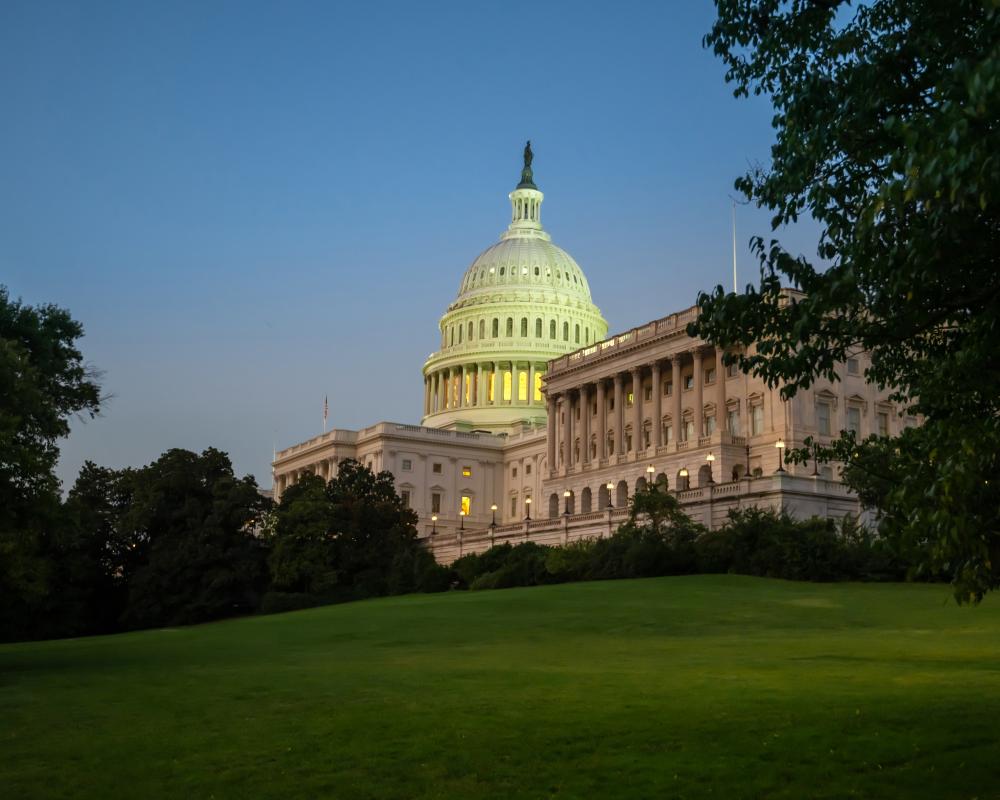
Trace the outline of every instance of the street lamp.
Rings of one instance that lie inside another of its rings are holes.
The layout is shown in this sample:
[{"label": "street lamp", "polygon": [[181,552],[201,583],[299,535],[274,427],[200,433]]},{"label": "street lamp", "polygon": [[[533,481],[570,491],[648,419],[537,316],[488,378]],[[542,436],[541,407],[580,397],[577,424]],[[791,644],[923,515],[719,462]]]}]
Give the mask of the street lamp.
[{"label": "street lamp", "polygon": [[571,491],[567,489],[563,494],[565,502],[565,508],[564,515],[568,517],[570,513],[569,509],[569,505],[570,499],[572,495]]},{"label": "street lamp", "polygon": [[613,508],[612,496],[612,492],[614,488],[614,484],[612,482],[608,482],[606,485],[608,492],[608,509]]},{"label": "street lamp", "polygon": [[466,515],[466,511],[462,508],[460,511],[460,530],[464,531],[464,520]]},{"label": "street lamp", "polygon": [[652,463],[647,466],[645,471],[647,475],[647,486],[648,490],[652,491],[655,489],[654,476],[656,470]]},{"label": "street lamp", "polygon": [[530,514],[531,504],[532,500],[530,496],[525,498],[526,514],[525,520],[530,522],[531,518]]},{"label": "street lamp", "polygon": [[495,528],[496,524],[495,517],[498,507],[494,502],[491,506],[492,518],[491,527]]},{"label": "street lamp", "polygon": [[783,465],[783,452],[785,448],[785,443],[783,439],[779,438],[775,443],[775,447],[778,451],[779,455],[778,467],[777,472],[781,473],[785,472]]},{"label": "street lamp", "polygon": [[709,452],[706,457],[706,461],[710,469],[708,480],[708,483],[714,483],[714,478],[712,473],[712,469],[714,462],[716,458],[712,452]]},{"label": "street lamp", "polygon": [[432,535],[436,535],[436,522],[438,518],[436,514],[431,516],[432,522]]}]

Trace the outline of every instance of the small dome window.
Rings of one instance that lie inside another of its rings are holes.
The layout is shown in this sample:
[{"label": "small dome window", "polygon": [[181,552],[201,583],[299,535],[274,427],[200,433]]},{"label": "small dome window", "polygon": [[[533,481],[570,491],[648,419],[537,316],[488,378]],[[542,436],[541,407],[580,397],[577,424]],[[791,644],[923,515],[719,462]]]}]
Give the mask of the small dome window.
[{"label": "small dome window", "polygon": [[557,280],[561,280],[561,273],[558,269],[556,272],[556,278]]},{"label": "small dome window", "polygon": [[490,276],[491,275],[495,274],[495,267],[490,267],[489,272]]},{"label": "small dome window", "polygon": [[503,267],[501,267],[499,271],[500,276],[504,276],[505,272],[505,268]]},{"label": "small dome window", "polygon": [[522,266],[521,271],[522,276],[527,276],[528,274],[528,267],[526,266]]}]

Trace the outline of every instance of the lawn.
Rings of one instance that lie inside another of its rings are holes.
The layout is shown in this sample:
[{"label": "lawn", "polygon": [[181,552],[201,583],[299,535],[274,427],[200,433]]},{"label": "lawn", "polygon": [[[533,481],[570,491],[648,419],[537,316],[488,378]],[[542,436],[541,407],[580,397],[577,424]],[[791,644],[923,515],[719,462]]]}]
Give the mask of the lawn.
[{"label": "lawn", "polygon": [[537,798],[541,797],[1000,798],[1000,601],[989,597],[980,608],[957,608],[943,585],[804,584],[730,576],[701,576],[393,598],[194,627],[85,639],[0,646],[0,794],[5,798]]}]

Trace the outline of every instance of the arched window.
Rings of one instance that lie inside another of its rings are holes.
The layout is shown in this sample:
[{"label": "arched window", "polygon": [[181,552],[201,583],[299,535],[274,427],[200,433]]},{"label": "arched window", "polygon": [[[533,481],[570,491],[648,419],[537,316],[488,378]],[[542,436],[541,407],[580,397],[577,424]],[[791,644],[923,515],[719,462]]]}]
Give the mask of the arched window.
[{"label": "arched window", "polygon": [[473,339],[474,325],[472,321],[468,321],[468,325],[467,340],[470,341]]},{"label": "arched window", "polygon": [[564,321],[563,326],[563,341],[569,341],[569,323]]},{"label": "arched window", "polygon": [[576,323],[575,328],[575,343],[578,344],[580,343],[580,325]]},{"label": "arched window", "polygon": [[613,455],[615,452],[615,448],[614,446],[615,442],[614,431],[612,430],[608,430],[606,438],[607,452],[609,456]]},{"label": "arched window", "polygon": [[522,318],[520,325],[520,334],[522,338],[526,338],[528,335],[528,318]]},{"label": "arched window", "polygon": [[449,326],[450,347],[454,345],[454,326]]},{"label": "arched window", "polygon": [[537,318],[535,326],[535,338],[541,339],[542,335],[542,330],[543,326],[541,318]]},{"label": "arched window", "polygon": [[598,499],[598,510],[609,507],[611,503],[611,494],[606,485],[602,483],[599,488]]},{"label": "arched window", "polygon": [[590,340],[589,333],[589,327],[585,327],[585,332],[584,336],[585,340],[585,344],[589,344]]},{"label": "arched window", "polygon": [[479,325],[479,340],[485,339],[485,320],[481,318]]},{"label": "arched window", "polygon": [[461,344],[463,340],[463,326],[459,323],[458,330],[458,343]]},{"label": "arched window", "polygon": [[557,518],[559,515],[559,498],[556,493],[552,493],[549,498],[549,518]]},{"label": "arched window", "polygon": [[555,341],[556,337],[557,324],[555,320],[550,320],[550,327],[549,338]]},{"label": "arched window", "polygon": [[498,318],[494,318],[492,322],[492,337],[496,339],[499,335],[499,322]]},{"label": "arched window", "polygon": [[513,337],[513,318],[507,318],[506,323],[506,337]]},{"label": "arched window", "polygon": [[592,509],[592,491],[589,487],[585,487],[581,494],[581,513],[589,513]]},{"label": "arched window", "polygon": [[540,270],[538,266],[534,266],[534,276],[538,278],[540,274]]},{"label": "arched window", "polygon": [[617,485],[615,503],[620,508],[627,506],[628,500],[628,488],[626,480],[620,480]]}]

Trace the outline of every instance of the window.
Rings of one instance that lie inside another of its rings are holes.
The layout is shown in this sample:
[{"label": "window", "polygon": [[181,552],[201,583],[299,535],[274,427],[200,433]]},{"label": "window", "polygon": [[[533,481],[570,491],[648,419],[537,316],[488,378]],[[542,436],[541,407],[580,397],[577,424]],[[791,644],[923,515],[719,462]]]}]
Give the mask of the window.
[{"label": "window", "polygon": [[634,403],[634,396],[633,392],[629,391],[626,395],[626,407],[632,407]]},{"label": "window", "polygon": [[877,421],[878,435],[884,437],[889,435],[889,415],[885,412],[879,412],[877,415]]},{"label": "window", "polygon": [[651,401],[652,397],[652,386],[648,387],[644,387],[644,391],[643,395],[645,401]]},{"label": "window", "polygon": [[739,414],[738,410],[734,409],[728,412],[728,417],[727,422],[729,433],[734,436],[740,436]]},{"label": "window", "polygon": [[685,391],[693,389],[693,375],[687,376],[683,379],[683,386]]},{"label": "window", "polygon": [[861,431],[861,412],[859,408],[855,407],[849,407],[847,410],[847,429],[857,435],[860,435]]},{"label": "window", "polygon": [[472,477],[472,470],[471,466],[462,466],[462,477]]},{"label": "window", "polygon": [[492,322],[492,337],[496,339],[499,335],[499,320],[495,317]]},{"label": "window", "polygon": [[[541,339],[542,335],[543,324],[541,319],[537,317],[535,327],[535,337]],[[536,268],[536,275],[537,273],[537,266]]]},{"label": "window", "polygon": [[528,319],[522,317],[520,327],[520,334],[522,338],[526,338],[528,335]]},{"label": "window", "polygon": [[716,416],[714,414],[704,417],[704,427],[705,435],[711,435],[715,432],[716,426]]},{"label": "window", "polygon": [[463,340],[463,326],[460,324],[458,327],[458,343],[461,344]]},{"label": "window", "polygon": [[471,512],[471,497],[467,495],[461,495],[461,510],[467,517]]},{"label": "window", "polygon": [[442,472],[442,463],[432,463],[432,472],[439,474]]},{"label": "window", "polygon": [[819,434],[829,436],[831,432],[831,407],[829,403],[825,402],[818,402],[816,406],[817,430]]},{"label": "window", "polygon": [[401,494],[402,503],[406,508],[410,507],[410,490],[402,490],[400,494]]},{"label": "window", "polygon": [[412,468],[412,460],[408,459],[402,459],[402,471],[410,471]]},{"label": "window", "polygon": [[760,435],[763,431],[763,404],[756,404],[751,409],[751,434],[755,436]]},{"label": "window", "polygon": [[673,391],[673,386],[672,381],[665,381],[663,384],[663,395],[667,396],[671,396]]},{"label": "window", "polygon": [[569,341],[569,323],[564,321],[563,326],[563,341]]},{"label": "window", "polygon": [[626,452],[631,452],[633,448],[633,438],[631,426],[628,426],[625,431],[625,438]]},{"label": "window", "polygon": [[481,340],[485,338],[485,320],[480,320],[479,327],[479,339]]},{"label": "window", "polygon": [[645,425],[643,428],[643,433],[642,440],[644,448],[649,448],[651,445],[651,426]]},{"label": "window", "polygon": [[513,466],[512,469],[512,478],[516,478],[518,474],[518,470],[517,466]]},{"label": "window", "polygon": [[663,423],[662,432],[662,438],[664,444],[669,444],[673,442],[673,428],[671,423],[667,422],[668,423]]},{"label": "window", "polygon": [[534,402],[539,403],[542,401],[542,373],[538,372],[535,372],[534,379],[534,386],[533,390],[534,396]]},{"label": "window", "polygon": [[609,399],[609,411],[614,411],[615,405],[615,401],[614,396],[610,396]]},{"label": "window", "polygon": [[579,344],[580,342],[580,325],[576,323],[575,328],[575,343]]},{"label": "window", "polygon": [[556,337],[556,321],[551,319],[549,329],[549,338],[555,341]]},{"label": "window", "polygon": [[504,401],[508,401],[511,399],[512,385],[512,378],[511,373],[508,369],[503,372],[502,399]]},{"label": "window", "polygon": [[525,473],[526,475],[530,475],[532,470],[531,468],[531,464],[529,463],[525,465]]},{"label": "window", "polygon": [[432,493],[431,498],[431,509],[432,513],[436,514],[440,513],[441,509],[441,497],[440,493]]},{"label": "window", "polygon": [[859,362],[857,358],[847,358],[847,373],[850,375],[859,375],[860,371],[859,366]]},{"label": "window", "polygon": [[733,363],[726,366],[726,374],[728,378],[733,378],[737,377],[739,369],[737,364]]},{"label": "window", "polygon": [[506,323],[506,337],[513,337],[513,318],[507,318]]},{"label": "window", "polygon": [[716,377],[716,371],[714,368],[710,368],[705,371],[705,384],[714,384]]},{"label": "window", "polygon": [[510,510],[510,514],[511,518],[517,518],[517,496],[512,496],[511,499]]},{"label": "window", "polygon": [[693,440],[695,434],[693,420],[688,420],[684,422],[684,429],[683,427],[684,436],[683,441],[689,441]]},{"label": "window", "polygon": [[528,398],[528,385],[529,375],[527,371],[522,370],[518,374],[518,386],[517,401],[526,401]]}]

